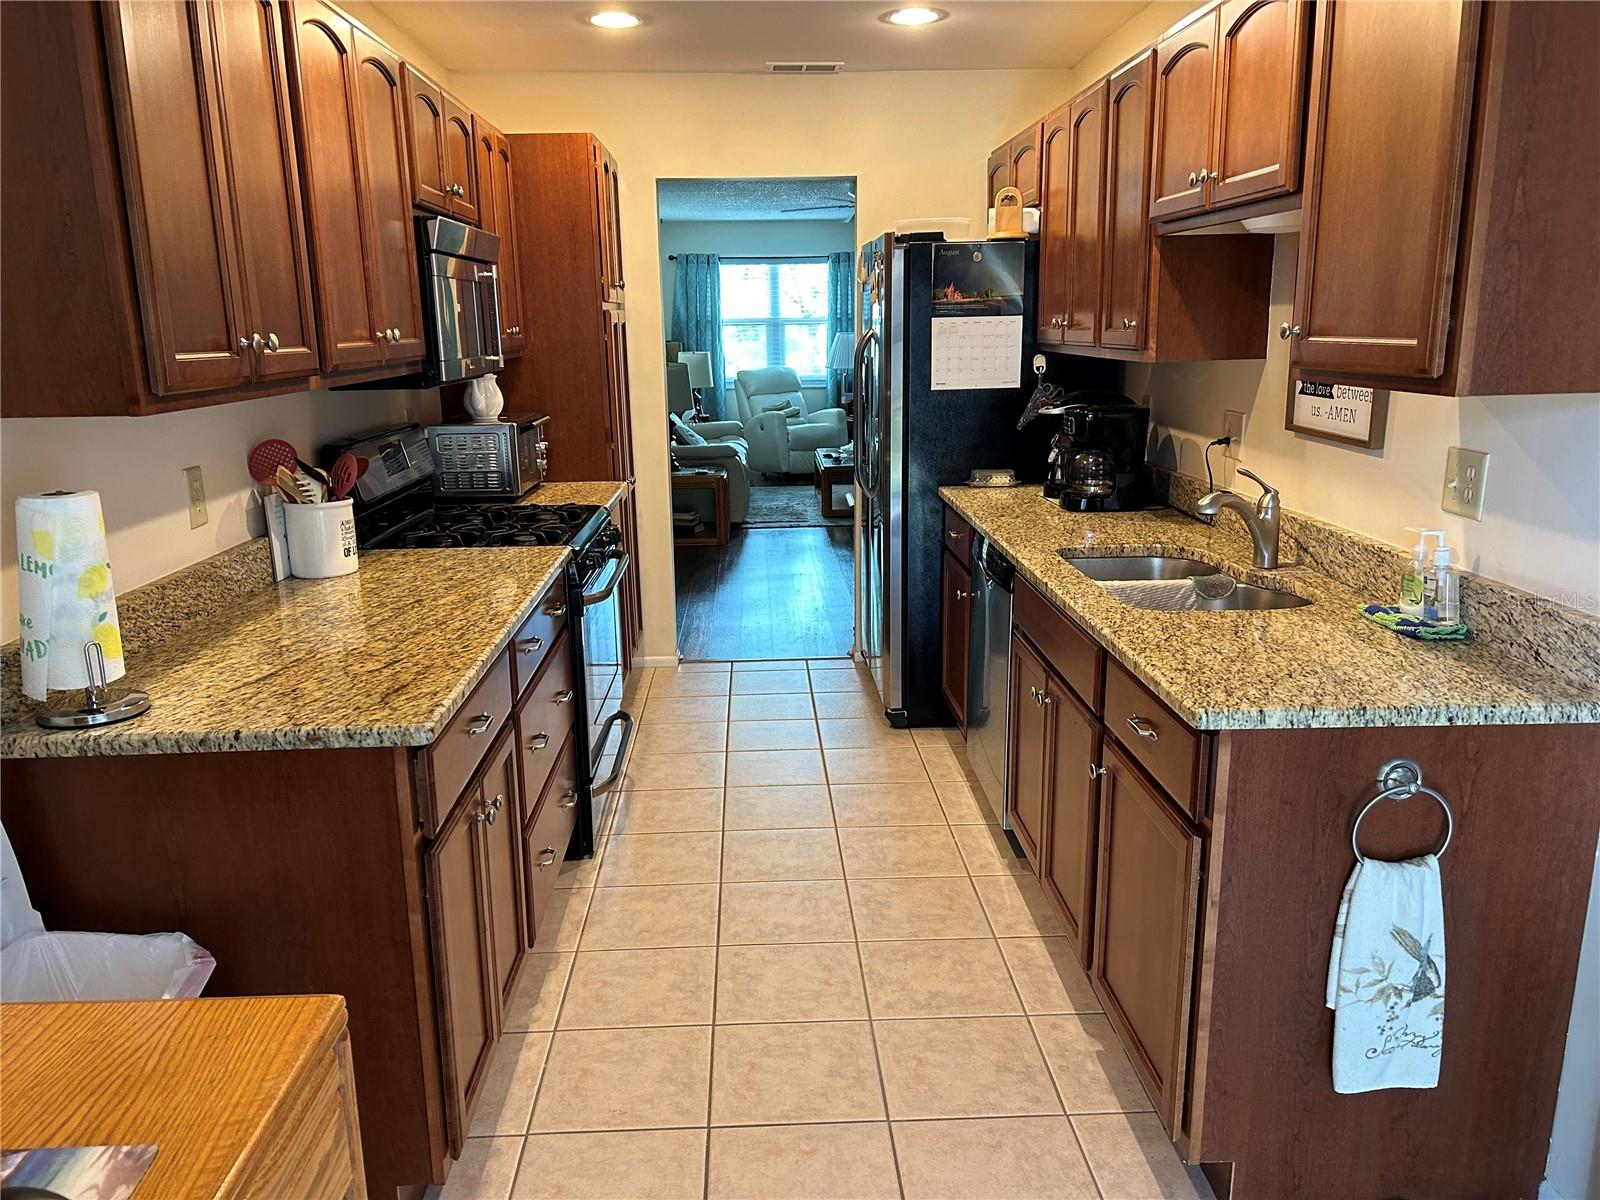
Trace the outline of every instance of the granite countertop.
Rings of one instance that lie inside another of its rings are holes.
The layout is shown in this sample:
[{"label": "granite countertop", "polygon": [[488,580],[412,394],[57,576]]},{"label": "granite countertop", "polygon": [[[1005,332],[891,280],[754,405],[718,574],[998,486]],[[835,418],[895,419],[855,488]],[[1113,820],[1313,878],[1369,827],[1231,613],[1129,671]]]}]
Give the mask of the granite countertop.
[{"label": "granite countertop", "polygon": [[587,482],[545,482],[517,503],[529,505],[591,504],[609,507],[622,497],[628,484],[615,481],[591,481]]},{"label": "granite countertop", "polygon": [[[1190,725],[1202,730],[1433,725],[1600,723],[1600,691],[1587,690],[1487,643],[1420,643],[1400,637],[1362,618],[1359,606],[1393,598],[1361,595],[1311,568],[1293,563],[1273,572],[1252,571],[1249,543],[1237,534],[1168,509],[1134,513],[1072,514],[1042,496],[1040,490],[948,487],[938,494],[1003,551],[1026,579],[1082,626]],[[1294,592],[1314,602],[1299,608],[1259,611],[1154,611],[1128,606],[1070,565],[1057,551],[1082,554],[1179,555],[1217,564],[1243,581]]]}]

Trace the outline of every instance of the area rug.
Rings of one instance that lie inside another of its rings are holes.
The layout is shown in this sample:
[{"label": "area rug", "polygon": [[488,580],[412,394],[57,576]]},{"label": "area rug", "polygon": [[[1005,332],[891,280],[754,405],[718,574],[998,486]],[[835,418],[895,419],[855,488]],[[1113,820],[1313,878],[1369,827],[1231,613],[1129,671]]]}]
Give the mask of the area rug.
[{"label": "area rug", "polygon": [[752,486],[747,520],[745,528],[848,526],[851,522],[850,517],[824,518],[821,514],[819,500],[814,487],[809,483],[765,486]]}]

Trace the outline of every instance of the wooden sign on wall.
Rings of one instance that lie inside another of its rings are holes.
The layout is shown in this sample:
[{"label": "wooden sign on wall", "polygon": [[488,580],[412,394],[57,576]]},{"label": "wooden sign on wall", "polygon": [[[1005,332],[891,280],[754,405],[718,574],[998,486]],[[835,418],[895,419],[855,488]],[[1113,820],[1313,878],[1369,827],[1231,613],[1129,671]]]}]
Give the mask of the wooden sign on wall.
[{"label": "wooden sign on wall", "polygon": [[1389,394],[1387,390],[1303,377],[1296,371],[1290,371],[1285,426],[1291,431],[1369,449],[1378,449],[1383,446],[1386,429]]}]

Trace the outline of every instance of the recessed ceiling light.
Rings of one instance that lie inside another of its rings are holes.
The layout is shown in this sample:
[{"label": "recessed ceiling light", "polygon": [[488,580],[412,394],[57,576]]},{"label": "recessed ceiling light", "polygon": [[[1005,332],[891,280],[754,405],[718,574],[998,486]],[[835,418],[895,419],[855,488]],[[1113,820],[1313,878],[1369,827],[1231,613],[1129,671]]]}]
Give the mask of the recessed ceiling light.
[{"label": "recessed ceiling light", "polygon": [[887,23],[900,26],[922,26],[932,24],[946,19],[949,14],[943,9],[916,6],[899,8],[884,13],[880,19]]},{"label": "recessed ceiling light", "polygon": [[641,18],[629,12],[613,10],[596,12],[587,18],[589,23],[594,26],[606,29],[627,29],[635,27],[641,24]]}]

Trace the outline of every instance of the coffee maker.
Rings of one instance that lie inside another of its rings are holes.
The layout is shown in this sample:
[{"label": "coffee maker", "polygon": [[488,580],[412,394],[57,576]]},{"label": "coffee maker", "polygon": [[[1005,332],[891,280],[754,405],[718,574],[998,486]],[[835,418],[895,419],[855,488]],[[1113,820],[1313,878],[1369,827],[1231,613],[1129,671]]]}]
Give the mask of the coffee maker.
[{"label": "coffee maker", "polygon": [[1145,508],[1149,500],[1145,458],[1149,420],[1148,412],[1123,394],[1097,391],[1068,394],[1062,404],[1045,411],[1061,418],[1061,427],[1051,440],[1044,493],[1070,512],[1124,511]]}]

